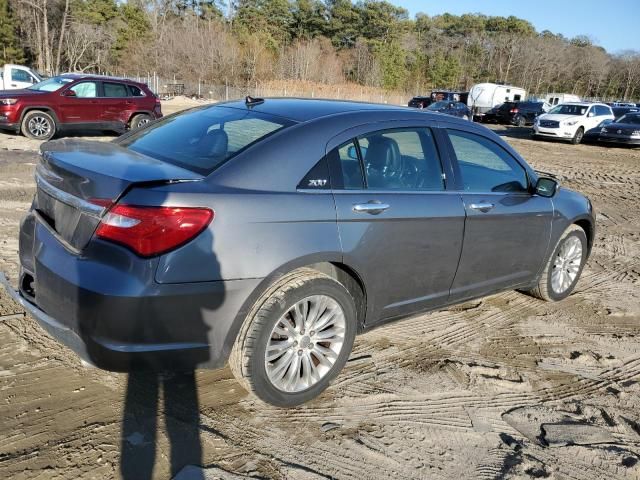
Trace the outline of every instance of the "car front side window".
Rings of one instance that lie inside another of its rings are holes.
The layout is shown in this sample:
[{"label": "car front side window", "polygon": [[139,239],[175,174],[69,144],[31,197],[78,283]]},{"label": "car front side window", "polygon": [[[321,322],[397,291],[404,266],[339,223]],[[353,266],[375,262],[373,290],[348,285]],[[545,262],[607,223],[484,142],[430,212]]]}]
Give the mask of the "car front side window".
[{"label": "car front side window", "polygon": [[95,82],[82,82],[70,87],[70,90],[75,92],[77,98],[93,98],[97,97],[97,87]]},{"label": "car front side window", "polygon": [[467,132],[449,129],[447,132],[461,171],[464,190],[470,192],[528,192],[528,185],[526,171],[510,154],[497,144],[482,136]]}]

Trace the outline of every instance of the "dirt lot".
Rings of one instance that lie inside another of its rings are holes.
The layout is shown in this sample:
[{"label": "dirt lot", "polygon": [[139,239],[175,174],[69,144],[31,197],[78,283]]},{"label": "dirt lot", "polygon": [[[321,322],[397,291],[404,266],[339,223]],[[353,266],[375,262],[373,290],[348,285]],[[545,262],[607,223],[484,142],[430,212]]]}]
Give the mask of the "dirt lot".
[{"label": "dirt lot", "polygon": [[[559,304],[547,304],[513,291],[385,326],[358,338],[349,363],[332,387],[319,399],[295,410],[278,410],[253,401],[236,383],[228,370],[197,372],[195,376],[157,377],[141,374],[128,376],[83,368],[73,354],[60,347],[5,297],[0,298],[0,441],[0,479],[168,478],[190,463],[209,467],[207,478],[446,478],[570,478],[575,479],[640,478],[640,150],[530,141],[523,130],[497,128],[536,168],[558,174],[565,185],[590,195],[598,214],[598,230],[593,254],[574,295]],[[0,133],[0,268],[16,279],[19,220],[28,207],[34,190],[35,143]],[[185,470],[180,478],[203,478]]]}]

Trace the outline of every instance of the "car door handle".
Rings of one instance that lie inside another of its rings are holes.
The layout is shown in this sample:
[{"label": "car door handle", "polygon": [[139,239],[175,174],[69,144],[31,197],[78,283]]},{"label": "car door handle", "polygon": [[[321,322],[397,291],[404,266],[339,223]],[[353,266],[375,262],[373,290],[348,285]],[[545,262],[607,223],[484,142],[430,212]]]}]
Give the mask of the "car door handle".
[{"label": "car door handle", "polygon": [[375,201],[369,201],[371,202],[360,204],[354,204],[352,210],[356,213],[366,213],[370,214],[375,215],[379,214],[390,208],[389,204],[382,203]]},{"label": "car door handle", "polygon": [[481,212],[485,213],[489,211],[495,207],[495,205],[491,203],[483,202],[479,203],[473,203],[469,205],[469,208],[475,210],[481,211]]}]

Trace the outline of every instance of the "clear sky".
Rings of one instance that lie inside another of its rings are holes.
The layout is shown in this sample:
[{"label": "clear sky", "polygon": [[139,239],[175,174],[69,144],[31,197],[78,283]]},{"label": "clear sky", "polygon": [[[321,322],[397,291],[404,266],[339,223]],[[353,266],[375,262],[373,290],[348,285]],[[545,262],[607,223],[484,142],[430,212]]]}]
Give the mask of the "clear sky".
[{"label": "clear sky", "polygon": [[560,33],[569,38],[579,35],[588,35],[596,44],[605,48],[608,52],[613,53],[628,49],[640,50],[640,0],[538,0],[532,1],[518,0],[389,0],[394,4],[406,8],[412,16],[421,11],[431,16],[444,13],[459,15],[465,13],[480,13],[493,16],[508,16],[513,15],[531,22],[538,31],[548,30],[554,33]]}]

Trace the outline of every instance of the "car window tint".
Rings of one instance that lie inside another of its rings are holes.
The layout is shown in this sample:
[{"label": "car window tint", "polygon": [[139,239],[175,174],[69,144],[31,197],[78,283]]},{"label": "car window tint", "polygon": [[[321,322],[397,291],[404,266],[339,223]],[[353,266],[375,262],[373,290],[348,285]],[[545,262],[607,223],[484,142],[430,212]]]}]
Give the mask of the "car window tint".
[{"label": "car window tint", "polygon": [[122,139],[119,143],[123,146],[151,157],[204,174],[208,174],[221,164],[241,151],[281,129],[293,124],[291,121],[257,112],[221,107],[208,107],[193,110],[163,119]]},{"label": "car window tint", "polygon": [[378,132],[358,138],[361,149],[366,175],[367,185],[370,189],[395,190],[417,190],[438,191],[444,189],[441,164],[430,129],[424,128],[404,129]]},{"label": "car window tint", "polygon": [[329,164],[336,166],[340,165],[336,176],[342,178],[342,185],[334,181],[334,188],[355,189],[363,189],[364,185],[362,167],[358,155],[357,147],[353,141],[350,141],[334,149],[328,154]]},{"label": "car window tint", "polygon": [[510,192],[527,191],[527,177],[524,168],[507,152],[494,142],[482,136],[456,130],[447,130],[460,168],[465,191],[476,192]]},{"label": "car window tint", "polygon": [[95,82],[82,82],[71,87],[70,90],[75,91],[76,97],[83,98],[95,98],[97,95],[97,87]]},{"label": "car window tint", "polygon": [[104,96],[111,98],[119,98],[128,97],[129,93],[126,85],[117,83],[103,82]]}]

